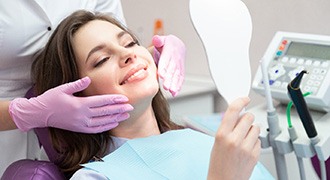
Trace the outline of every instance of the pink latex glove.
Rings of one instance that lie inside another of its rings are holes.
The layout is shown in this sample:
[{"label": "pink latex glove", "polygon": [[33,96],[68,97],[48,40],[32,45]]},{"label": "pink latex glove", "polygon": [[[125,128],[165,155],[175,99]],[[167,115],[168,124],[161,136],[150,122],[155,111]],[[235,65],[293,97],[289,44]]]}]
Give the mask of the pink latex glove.
[{"label": "pink latex glove", "polygon": [[54,127],[77,132],[92,133],[102,132],[118,126],[118,123],[128,118],[129,114],[126,112],[133,110],[132,106],[124,103],[128,101],[128,97],[121,95],[105,95],[85,97],[77,97],[72,94],[86,89],[91,82],[90,78],[86,77],[74,82],[65,84],[51,89],[39,96],[30,99],[22,98],[17,98],[10,102],[9,112],[13,120],[19,129],[23,131],[27,131],[33,128],[40,127]]},{"label": "pink latex glove", "polygon": [[186,53],[186,49],[184,43],[180,39],[173,35],[163,36],[155,35],[152,40],[152,42],[155,48],[154,57],[156,64],[158,64],[158,74],[161,79],[163,79],[163,85],[164,89],[169,91],[173,97],[177,95],[180,90],[184,80],[185,69],[184,65]]}]

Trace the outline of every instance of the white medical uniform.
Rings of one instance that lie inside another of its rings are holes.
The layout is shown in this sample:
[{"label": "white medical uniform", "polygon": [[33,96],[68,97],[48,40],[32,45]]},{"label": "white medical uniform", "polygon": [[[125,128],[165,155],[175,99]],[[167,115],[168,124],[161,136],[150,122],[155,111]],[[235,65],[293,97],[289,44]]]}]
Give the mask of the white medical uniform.
[{"label": "white medical uniform", "polygon": [[[33,61],[34,55],[37,51],[43,48],[51,34],[62,19],[69,15],[76,10],[83,9],[95,12],[100,12],[112,14],[125,24],[120,0],[52,0],[0,0],[0,100],[11,100],[17,97],[23,97],[28,89],[31,87],[30,72],[30,68]],[[26,158],[33,159],[39,158],[39,149],[36,137],[32,130],[26,134],[17,130],[10,131],[4,131],[0,132],[0,178],[8,165],[17,160]]]}]

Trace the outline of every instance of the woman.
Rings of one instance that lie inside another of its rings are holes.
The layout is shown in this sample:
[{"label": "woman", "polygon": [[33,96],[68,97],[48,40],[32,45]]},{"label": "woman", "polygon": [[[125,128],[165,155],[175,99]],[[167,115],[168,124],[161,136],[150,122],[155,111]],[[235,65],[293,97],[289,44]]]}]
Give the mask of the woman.
[{"label": "woman", "polygon": [[[106,94],[122,94],[127,96],[134,109],[127,120],[119,123],[117,127],[109,131],[97,134],[83,134],[52,128],[51,134],[54,147],[60,154],[57,165],[70,176],[79,169],[81,164],[96,160],[112,152],[128,139],[147,137],[161,134],[170,130],[182,128],[170,121],[168,106],[159,88],[156,66],[152,57],[146,48],[139,45],[134,35],[114,19],[103,15],[97,15],[84,11],[78,11],[67,18],[58,26],[47,45],[33,65],[33,70],[37,93],[41,94],[51,88],[87,76],[91,78],[91,84],[84,90],[75,95],[80,96],[86,96]],[[259,128],[252,125],[253,117],[249,112],[240,117],[239,113],[249,102],[249,98],[241,98],[231,105],[225,115],[221,126],[218,131],[212,151],[208,178],[213,179],[223,178],[240,179],[247,179],[251,174],[260,153]],[[91,170],[83,169],[74,174],[74,178],[94,178],[98,179],[106,177]]]}]

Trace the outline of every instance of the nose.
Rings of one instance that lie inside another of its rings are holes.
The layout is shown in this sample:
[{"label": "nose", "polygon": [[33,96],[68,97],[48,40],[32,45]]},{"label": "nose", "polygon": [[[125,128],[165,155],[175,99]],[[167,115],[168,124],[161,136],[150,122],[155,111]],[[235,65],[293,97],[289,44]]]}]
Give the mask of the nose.
[{"label": "nose", "polygon": [[129,48],[123,48],[122,53],[121,61],[120,62],[120,66],[125,66],[133,62],[136,58],[137,57],[133,49]]}]

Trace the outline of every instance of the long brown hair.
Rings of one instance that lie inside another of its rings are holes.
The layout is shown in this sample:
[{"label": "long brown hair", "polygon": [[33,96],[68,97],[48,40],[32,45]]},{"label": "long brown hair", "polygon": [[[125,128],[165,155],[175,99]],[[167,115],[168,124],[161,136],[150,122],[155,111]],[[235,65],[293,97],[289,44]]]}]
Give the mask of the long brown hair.
[{"label": "long brown hair", "polygon": [[[69,16],[60,23],[50,38],[46,46],[37,57],[32,66],[32,76],[35,83],[35,90],[38,96],[39,95],[51,88],[58,86],[65,83],[72,82],[79,79],[79,71],[76,62],[76,58],[72,47],[73,37],[77,30],[89,22],[95,20],[100,20],[107,21],[117,26],[130,34],[137,43],[137,38],[120,23],[112,17],[102,14],[95,14],[84,10],[80,10]],[[111,140],[108,131],[95,134],[88,134],[80,133],[54,128],[50,128],[50,133],[53,145],[59,156],[56,162],[62,171],[70,175],[80,168],[79,164],[86,163],[94,156],[98,156],[103,157],[110,145]],[[152,100],[152,105],[159,128],[162,133],[172,129],[176,129],[181,128],[170,120],[169,107],[166,100],[160,90]]]}]

